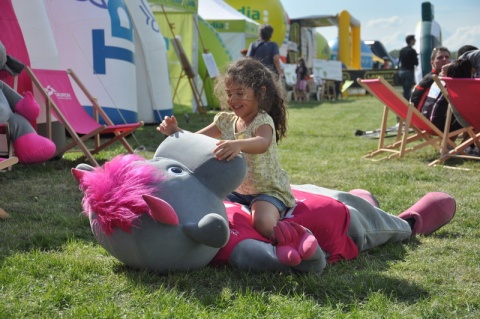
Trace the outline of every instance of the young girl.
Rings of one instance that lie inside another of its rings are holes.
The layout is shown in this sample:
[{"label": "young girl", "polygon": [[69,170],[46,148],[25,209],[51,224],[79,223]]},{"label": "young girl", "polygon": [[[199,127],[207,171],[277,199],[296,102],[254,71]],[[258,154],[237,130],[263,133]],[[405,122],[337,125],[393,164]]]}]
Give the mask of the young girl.
[{"label": "young girl", "polygon": [[307,83],[306,79],[307,73],[307,68],[305,62],[303,58],[299,58],[298,61],[296,69],[296,83],[295,88],[297,99],[297,101],[308,101],[308,95],[306,91]]},{"label": "young girl", "polygon": [[[295,201],[291,191],[288,175],[280,166],[277,151],[277,144],[286,134],[286,119],[287,115],[284,88],[275,74],[260,62],[252,58],[245,58],[234,61],[228,68],[225,73],[218,78],[215,88],[215,92],[222,106],[228,106],[229,111],[218,113],[211,124],[197,132],[215,138],[220,138],[214,151],[215,157],[220,160],[231,160],[242,151],[247,162],[247,175],[242,184],[228,196],[229,200],[250,206],[254,228],[266,238],[271,238],[273,234],[273,229],[287,209],[294,206]],[[157,129],[168,136],[180,130],[176,118],[166,116]]]}]

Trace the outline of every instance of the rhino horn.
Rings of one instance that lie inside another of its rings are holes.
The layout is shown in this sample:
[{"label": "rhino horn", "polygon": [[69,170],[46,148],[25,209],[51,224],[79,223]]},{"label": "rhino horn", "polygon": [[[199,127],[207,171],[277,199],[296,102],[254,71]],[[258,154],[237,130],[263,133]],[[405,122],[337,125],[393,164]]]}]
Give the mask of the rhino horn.
[{"label": "rhino horn", "polygon": [[144,195],[142,196],[150,209],[150,214],[154,220],[168,225],[175,226],[179,226],[179,220],[177,215],[173,207],[165,201],[157,197],[149,195]]},{"label": "rhino horn", "polygon": [[184,230],[187,235],[198,242],[210,247],[219,248],[223,247],[228,242],[229,236],[229,228],[228,224],[224,218],[218,214],[210,213],[205,216],[197,223],[192,223],[184,225]]}]

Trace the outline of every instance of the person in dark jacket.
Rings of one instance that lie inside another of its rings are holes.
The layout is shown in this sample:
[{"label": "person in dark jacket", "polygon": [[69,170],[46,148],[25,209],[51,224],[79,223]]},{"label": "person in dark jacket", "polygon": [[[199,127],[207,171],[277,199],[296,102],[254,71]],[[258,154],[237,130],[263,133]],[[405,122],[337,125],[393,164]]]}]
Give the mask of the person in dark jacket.
[{"label": "person in dark jacket", "polygon": [[433,83],[433,75],[439,75],[442,71],[443,66],[450,63],[450,51],[445,47],[437,47],[432,50],[431,58],[430,61],[432,68],[431,72],[425,75],[422,79],[415,87],[411,95],[410,100],[417,109],[421,110],[431,87]]},{"label": "person in dark jacket", "polygon": [[406,100],[410,100],[411,91],[415,83],[414,71],[416,66],[419,64],[417,52],[413,47],[416,42],[414,35],[409,35],[405,38],[407,45],[400,50],[399,55],[399,76],[401,80],[403,89],[403,95]]},{"label": "person in dark jacket", "polygon": [[281,67],[280,60],[280,56],[278,44],[270,40],[274,31],[273,27],[269,24],[265,24],[260,27],[259,32],[259,39],[251,44],[246,55],[248,57],[252,57],[262,62],[266,66],[270,68],[273,71],[279,76],[283,76],[283,71]]}]

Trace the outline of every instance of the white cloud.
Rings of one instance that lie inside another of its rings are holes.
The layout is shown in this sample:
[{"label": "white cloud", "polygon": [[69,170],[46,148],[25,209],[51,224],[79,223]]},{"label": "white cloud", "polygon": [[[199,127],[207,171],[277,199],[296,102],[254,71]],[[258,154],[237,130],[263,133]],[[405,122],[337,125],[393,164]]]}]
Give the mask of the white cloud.
[{"label": "white cloud", "polygon": [[403,19],[397,16],[391,16],[393,17],[386,18],[382,18],[378,19],[370,20],[366,23],[366,27],[371,28],[382,28],[396,26],[401,25],[403,21]]},{"label": "white cloud", "polygon": [[363,40],[376,40],[382,42],[382,43],[388,51],[399,49],[404,46],[404,39],[406,34],[403,30],[405,25],[407,25],[406,21],[402,18],[397,16],[391,16],[393,17],[368,20],[366,23],[362,24],[361,31]]},{"label": "white cloud", "polygon": [[474,45],[480,48],[480,25],[476,25],[472,26],[466,26],[460,27],[454,30],[452,34],[446,38],[442,38],[443,45],[447,47],[452,51],[456,51],[462,46],[467,44]]}]

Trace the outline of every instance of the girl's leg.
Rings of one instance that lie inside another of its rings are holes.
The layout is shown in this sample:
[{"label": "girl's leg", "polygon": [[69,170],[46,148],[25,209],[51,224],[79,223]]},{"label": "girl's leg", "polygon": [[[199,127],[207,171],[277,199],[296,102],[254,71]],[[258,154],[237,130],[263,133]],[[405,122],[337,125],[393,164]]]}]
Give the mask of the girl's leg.
[{"label": "girl's leg", "polygon": [[260,234],[266,238],[270,239],[273,234],[273,229],[279,220],[280,218],[280,213],[277,207],[270,202],[258,200],[253,203],[251,207],[252,218],[253,226]]}]

